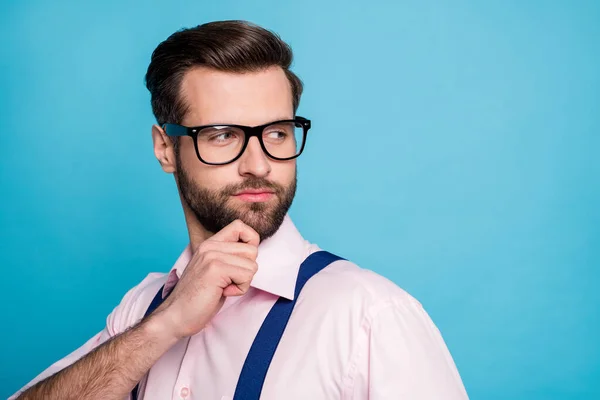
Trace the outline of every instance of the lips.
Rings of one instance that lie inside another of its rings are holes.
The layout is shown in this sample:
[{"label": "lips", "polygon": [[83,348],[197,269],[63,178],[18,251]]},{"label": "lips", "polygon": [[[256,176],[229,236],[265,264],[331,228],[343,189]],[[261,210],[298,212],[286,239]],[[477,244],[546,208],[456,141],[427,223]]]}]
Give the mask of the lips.
[{"label": "lips", "polygon": [[273,194],[274,192],[273,190],[269,189],[245,189],[235,194],[236,196],[243,195],[247,195],[266,194]]},{"label": "lips", "polygon": [[237,199],[248,202],[261,202],[268,201],[274,195],[274,191],[270,189],[244,189],[234,195]]}]

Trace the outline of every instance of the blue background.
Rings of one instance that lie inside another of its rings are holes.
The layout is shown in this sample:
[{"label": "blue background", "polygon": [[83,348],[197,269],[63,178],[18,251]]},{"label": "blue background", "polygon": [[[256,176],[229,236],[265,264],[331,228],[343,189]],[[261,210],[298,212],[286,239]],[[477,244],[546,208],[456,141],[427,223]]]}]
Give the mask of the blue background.
[{"label": "blue background", "polygon": [[443,333],[472,399],[600,399],[600,199],[600,1],[306,1],[102,1],[95,2],[35,1],[1,3],[0,119],[1,125],[0,263],[2,270],[0,365],[0,397],[7,397],[57,359],[70,352],[103,327],[105,318],[127,290],[151,271],[167,271],[187,242],[185,226],[172,176],[162,173],[153,155],[150,132],[153,119],[143,78],[153,48],[174,30],[217,19],[245,18],[274,30],[292,45],[296,58],[294,69],[307,84],[299,113],[314,120],[309,143],[299,162],[299,192],[290,214],[306,238],[388,277],[421,301]]}]

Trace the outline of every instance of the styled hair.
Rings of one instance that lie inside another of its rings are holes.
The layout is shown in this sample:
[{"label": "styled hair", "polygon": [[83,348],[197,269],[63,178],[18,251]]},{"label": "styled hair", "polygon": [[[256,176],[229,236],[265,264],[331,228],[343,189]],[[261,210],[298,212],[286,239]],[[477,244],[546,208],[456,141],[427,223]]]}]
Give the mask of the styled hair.
[{"label": "styled hair", "polygon": [[146,86],[150,93],[153,113],[159,125],[166,123],[181,123],[187,111],[187,107],[180,95],[182,81],[186,72],[195,67],[205,67],[220,71],[236,73],[257,72],[273,66],[279,66],[284,70],[291,87],[293,108],[295,113],[298,107],[303,88],[301,80],[289,69],[293,59],[293,53],[289,45],[276,34],[266,29],[246,21],[233,20],[211,22],[191,28],[177,31],[157,46],[152,54],[145,78]]}]

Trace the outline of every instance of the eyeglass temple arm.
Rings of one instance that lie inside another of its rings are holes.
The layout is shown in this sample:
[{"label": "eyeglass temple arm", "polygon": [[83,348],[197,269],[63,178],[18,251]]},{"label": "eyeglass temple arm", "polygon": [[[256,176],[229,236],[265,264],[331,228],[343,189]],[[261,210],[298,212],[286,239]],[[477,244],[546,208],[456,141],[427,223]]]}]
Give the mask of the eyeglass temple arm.
[{"label": "eyeglass temple arm", "polygon": [[162,128],[165,133],[169,136],[173,137],[175,136],[179,137],[184,136],[188,136],[191,132],[191,128],[189,131],[189,128],[182,126],[174,124],[163,124]]}]

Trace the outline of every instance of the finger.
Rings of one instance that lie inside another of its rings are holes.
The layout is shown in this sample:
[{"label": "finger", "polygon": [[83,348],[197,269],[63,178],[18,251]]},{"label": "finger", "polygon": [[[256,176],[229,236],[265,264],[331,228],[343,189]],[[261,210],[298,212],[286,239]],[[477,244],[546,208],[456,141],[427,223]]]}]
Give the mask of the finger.
[{"label": "finger", "polygon": [[249,288],[245,290],[241,289],[241,288],[234,284],[232,284],[223,289],[223,297],[241,296],[245,294]]},{"label": "finger", "polygon": [[[214,263],[215,261],[220,265],[225,264],[228,266],[239,267],[248,270],[252,271],[253,275],[257,270],[257,265],[255,261],[250,259],[246,257],[240,256],[233,254],[223,253],[215,251],[210,251],[205,254],[206,261],[210,263]],[[228,271],[222,271],[226,273]]]},{"label": "finger", "polygon": [[219,269],[222,274],[222,282],[223,296],[237,296],[245,294],[250,287],[254,274],[254,272],[248,269],[228,264],[222,264]]},{"label": "finger", "polygon": [[237,242],[241,241],[258,247],[260,240],[259,234],[253,229],[238,219],[234,221],[217,233],[211,238],[213,240],[227,242]]},{"label": "finger", "polygon": [[251,245],[246,243],[238,242],[222,242],[218,241],[208,240],[203,243],[203,249],[205,252],[212,251],[223,253],[231,254],[246,258],[255,261],[257,257],[258,250],[257,246]]}]

